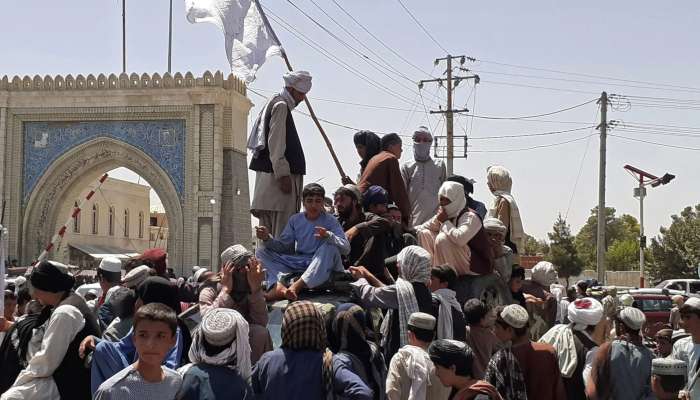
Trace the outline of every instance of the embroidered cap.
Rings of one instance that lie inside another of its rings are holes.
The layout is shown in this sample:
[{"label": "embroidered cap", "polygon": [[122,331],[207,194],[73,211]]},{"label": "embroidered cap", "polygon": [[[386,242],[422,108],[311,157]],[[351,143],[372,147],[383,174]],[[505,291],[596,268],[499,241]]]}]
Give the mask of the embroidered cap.
[{"label": "embroidered cap", "polygon": [[408,321],[408,325],[415,328],[432,331],[436,325],[436,319],[431,315],[426,313],[420,312],[416,312],[411,314]]},{"label": "embroidered cap", "polygon": [[686,376],[687,372],[687,365],[685,361],[667,358],[657,358],[652,360],[652,368],[651,372],[655,375],[668,376]]},{"label": "embroidered cap", "polygon": [[528,321],[529,317],[528,313],[525,308],[517,304],[512,304],[507,306],[501,311],[500,316],[507,324],[514,328],[522,328],[526,326]]}]

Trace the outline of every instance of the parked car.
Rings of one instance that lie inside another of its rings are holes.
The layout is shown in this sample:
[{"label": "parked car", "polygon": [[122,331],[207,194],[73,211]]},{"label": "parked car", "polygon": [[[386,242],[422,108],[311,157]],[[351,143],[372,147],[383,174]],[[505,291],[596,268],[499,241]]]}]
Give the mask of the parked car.
[{"label": "parked car", "polygon": [[695,294],[700,294],[700,279],[672,279],[668,280],[665,280],[656,285],[656,288],[660,288],[672,290],[678,290],[683,292],[688,295]]},{"label": "parked car", "polygon": [[669,323],[671,310],[673,306],[671,296],[676,295],[685,295],[683,291],[655,288],[648,289],[638,289],[630,290],[629,293],[634,299],[633,307],[640,309],[645,315],[646,321],[643,330],[644,337],[653,337],[661,329]]}]

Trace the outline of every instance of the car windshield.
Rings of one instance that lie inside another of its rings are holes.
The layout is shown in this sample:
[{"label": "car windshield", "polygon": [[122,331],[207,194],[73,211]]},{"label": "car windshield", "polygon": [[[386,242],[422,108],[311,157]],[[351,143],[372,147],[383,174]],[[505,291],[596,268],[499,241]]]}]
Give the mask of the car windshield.
[{"label": "car windshield", "polygon": [[673,305],[671,299],[637,299],[634,306],[645,312],[659,312],[670,311]]}]

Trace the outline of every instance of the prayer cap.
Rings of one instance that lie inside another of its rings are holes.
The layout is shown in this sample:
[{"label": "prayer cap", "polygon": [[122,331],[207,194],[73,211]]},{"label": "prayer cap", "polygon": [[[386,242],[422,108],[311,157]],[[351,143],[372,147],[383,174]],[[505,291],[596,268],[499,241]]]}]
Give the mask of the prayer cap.
[{"label": "prayer cap", "polygon": [[230,343],[236,338],[237,325],[236,310],[225,308],[216,308],[206,313],[201,323],[201,327],[204,337],[209,344],[217,347],[226,345]]},{"label": "prayer cap", "polygon": [[695,297],[689,297],[684,303],[682,307],[683,308],[690,308],[700,310],[700,299]]},{"label": "prayer cap", "polygon": [[386,150],[389,146],[399,143],[403,142],[402,141],[398,134],[394,133],[388,133],[382,137],[380,141],[382,150]]},{"label": "prayer cap", "polygon": [[199,283],[201,276],[210,271],[206,268],[201,268],[197,270],[193,276],[193,279],[195,283]]},{"label": "prayer cap", "polygon": [[567,311],[569,320],[574,323],[577,330],[582,330],[589,326],[597,325],[603,317],[604,309],[601,303],[597,299],[587,297],[585,298],[577,299],[569,304]]},{"label": "prayer cap", "polygon": [[514,328],[522,328],[526,326],[529,318],[529,316],[525,308],[517,304],[512,304],[504,307],[499,316],[509,325]]},{"label": "prayer cap", "polygon": [[164,249],[160,248],[152,248],[144,251],[140,257],[141,260],[148,261],[152,263],[154,268],[159,275],[165,274],[166,270],[166,262],[167,254]]},{"label": "prayer cap", "polygon": [[106,272],[121,273],[121,269],[122,265],[121,261],[115,257],[106,257],[101,260],[98,268]]},{"label": "prayer cap", "polygon": [[142,282],[146,280],[150,274],[150,268],[145,265],[141,265],[136,267],[127,273],[122,280],[122,284],[128,288],[134,289],[139,286]]},{"label": "prayer cap", "polygon": [[622,305],[628,307],[633,305],[634,299],[631,295],[627,294],[622,294],[624,295],[620,296],[620,301]]},{"label": "prayer cap", "polygon": [[373,185],[368,188],[364,194],[363,206],[366,210],[370,205],[377,204],[388,204],[388,194],[386,190],[380,186],[376,185]]},{"label": "prayer cap", "polygon": [[644,313],[640,310],[634,307],[625,307],[619,312],[618,317],[621,322],[629,328],[633,330],[639,330],[642,326],[646,320]]},{"label": "prayer cap", "polygon": [[286,87],[290,87],[304,94],[308,93],[312,86],[312,78],[309,72],[301,70],[298,71],[288,72],[284,74],[283,79]]},{"label": "prayer cap", "polygon": [[483,220],[483,224],[485,231],[495,232],[503,234],[507,233],[507,227],[497,218],[490,217]]},{"label": "prayer cap", "polygon": [[48,292],[56,293],[70,290],[75,283],[74,277],[68,273],[67,267],[63,264],[53,261],[42,261],[34,268],[30,276],[30,283],[34,288]]},{"label": "prayer cap", "polygon": [[247,265],[249,259],[253,257],[253,253],[251,252],[241,244],[236,244],[231,246],[224,250],[221,254],[221,262],[224,263],[230,262],[237,267],[241,267]]},{"label": "prayer cap", "polygon": [[673,336],[673,330],[671,329],[665,328],[667,329],[662,329],[657,332],[655,336],[658,338],[664,338],[668,340],[669,341],[671,341]]},{"label": "prayer cap", "polygon": [[191,270],[193,274],[199,269],[202,267],[198,266],[193,266]]},{"label": "prayer cap", "polygon": [[555,266],[551,262],[545,261],[540,261],[533,267],[532,271],[532,280],[538,283],[543,286],[549,287],[552,284],[557,282],[558,276]]},{"label": "prayer cap", "polygon": [[687,365],[685,361],[669,358],[657,358],[652,360],[652,368],[651,372],[655,375],[668,376],[687,376]]},{"label": "prayer cap", "polygon": [[436,319],[431,315],[426,313],[420,312],[416,312],[411,314],[408,321],[408,325],[415,328],[420,329],[431,331],[435,329],[436,323]]},{"label": "prayer cap", "polygon": [[412,138],[414,139],[420,134],[426,134],[430,136],[432,141],[432,135],[430,132],[429,128],[424,126],[419,126],[413,134]]}]

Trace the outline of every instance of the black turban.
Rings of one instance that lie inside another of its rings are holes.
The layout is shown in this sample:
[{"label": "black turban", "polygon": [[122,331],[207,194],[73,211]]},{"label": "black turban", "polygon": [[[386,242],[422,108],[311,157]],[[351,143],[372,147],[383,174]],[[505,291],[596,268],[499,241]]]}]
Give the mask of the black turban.
[{"label": "black turban", "polygon": [[153,276],[148,278],[137,287],[136,294],[138,299],[141,299],[144,305],[151,303],[162,303],[171,308],[176,314],[180,314],[180,308],[177,288],[168,280],[164,278],[156,276]]},{"label": "black turban", "polygon": [[472,349],[463,342],[446,339],[441,339],[432,342],[428,350],[429,356],[433,363],[448,368],[452,366],[456,367],[456,374],[460,376],[472,376],[472,367],[474,355]]},{"label": "black turban", "polygon": [[469,180],[462,176],[458,175],[452,175],[445,180],[455,182],[462,184],[464,188],[464,189],[465,194],[468,198],[471,193],[473,193],[473,184]]},{"label": "black turban", "polygon": [[69,290],[75,285],[75,278],[63,270],[50,261],[41,261],[32,271],[30,278],[31,285],[35,288],[43,291],[55,293],[64,292]]}]

